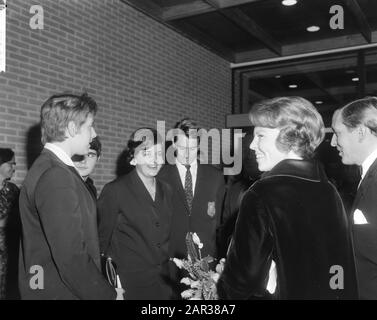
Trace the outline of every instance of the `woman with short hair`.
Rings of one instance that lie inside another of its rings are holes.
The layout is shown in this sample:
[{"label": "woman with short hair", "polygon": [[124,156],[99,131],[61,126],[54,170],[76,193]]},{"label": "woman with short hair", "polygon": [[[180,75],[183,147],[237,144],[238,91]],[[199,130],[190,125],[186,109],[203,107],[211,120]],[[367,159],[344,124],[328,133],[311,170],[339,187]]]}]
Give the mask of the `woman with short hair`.
[{"label": "woman with short hair", "polygon": [[105,185],[98,202],[100,247],[102,253],[112,258],[116,265],[122,286],[125,290],[125,300],[163,300],[171,298],[170,276],[168,266],[169,257],[168,248],[172,210],[170,200],[172,192],[166,184],[155,178],[163,163],[162,146],[156,130],[148,128],[142,128],[133,133],[128,143],[129,161],[136,168],[129,173]]},{"label": "woman with short hair", "polygon": [[252,108],[249,117],[254,130],[254,138],[250,146],[255,153],[259,170],[264,172],[260,180],[253,184],[243,197],[232,243],[229,249],[223,273],[218,282],[219,296],[224,299],[245,299],[262,298],[285,299],[350,299],[357,298],[357,291],[353,251],[346,215],[338,192],[328,180],[321,166],[313,159],[315,151],[324,138],[324,125],[321,116],[310,102],[300,97],[282,97],[260,102]]}]

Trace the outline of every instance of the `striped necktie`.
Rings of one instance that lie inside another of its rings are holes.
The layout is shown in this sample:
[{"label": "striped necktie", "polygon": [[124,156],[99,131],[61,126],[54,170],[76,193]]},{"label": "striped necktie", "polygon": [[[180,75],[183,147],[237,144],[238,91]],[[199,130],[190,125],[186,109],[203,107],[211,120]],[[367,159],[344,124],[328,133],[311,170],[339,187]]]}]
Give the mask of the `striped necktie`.
[{"label": "striped necktie", "polygon": [[190,167],[190,165],[185,165],[186,169],[185,182],[185,194],[187,203],[189,208],[189,212],[191,213],[193,197],[192,174],[191,176]]}]

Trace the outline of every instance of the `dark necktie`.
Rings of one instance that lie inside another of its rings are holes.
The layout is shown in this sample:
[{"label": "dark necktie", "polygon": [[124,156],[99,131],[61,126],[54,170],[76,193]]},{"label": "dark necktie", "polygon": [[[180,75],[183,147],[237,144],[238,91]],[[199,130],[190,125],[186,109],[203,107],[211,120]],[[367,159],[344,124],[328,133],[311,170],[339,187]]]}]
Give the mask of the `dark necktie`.
[{"label": "dark necktie", "polygon": [[185,165],[186,169],[185,182],[185,193],[186,199],[189,209],[190,213],[191,213],[193,197],[192,174],[191,176],[190,167],[190,165]]}]

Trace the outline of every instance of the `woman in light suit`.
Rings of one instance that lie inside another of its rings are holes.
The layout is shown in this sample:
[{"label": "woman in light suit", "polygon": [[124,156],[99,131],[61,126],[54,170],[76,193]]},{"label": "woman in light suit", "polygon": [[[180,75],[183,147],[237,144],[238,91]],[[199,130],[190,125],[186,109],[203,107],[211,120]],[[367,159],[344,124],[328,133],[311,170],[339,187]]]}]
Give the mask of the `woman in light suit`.
[{"label": "woman in light suit", "polygon": [[143,128],[136,131],[132,136],[128,144],[128,149],[130,156],[130,163],[136,168],[129,173],[107,184],[104,188],[98,200],[99,224],[99,232],[101,252],[111,257],[115,262],[122,286],[125,290],[125,299],[150,300],[159,300],[170,299],[171,295],[168,266],[169,257],[168,252],[168,244],[172,211],[170,203],[171,192],[168,186],[155,178],[163,163],[161,142],[157,138],[157,132],[153,129]]}]

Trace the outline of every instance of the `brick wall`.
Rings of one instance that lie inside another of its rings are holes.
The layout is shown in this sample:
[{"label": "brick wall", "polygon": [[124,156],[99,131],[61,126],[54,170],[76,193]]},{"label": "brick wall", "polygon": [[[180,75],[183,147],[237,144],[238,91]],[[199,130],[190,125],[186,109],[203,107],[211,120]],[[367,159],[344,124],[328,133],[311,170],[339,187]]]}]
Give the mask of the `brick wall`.
[{"label": "brick wall", "polygon": [[[200,125],[206,128],[222,128],[225,124],[225,115],[231,111],[231,74],[229,63],[159,23],[117,0],[44,0],[38,1],[12,0],[7,3],[7,71],[0,74],[0,146],[13,148],[16,152],[17,168],[16,183],[21,184],[27,170],[27,152],[30,148],[30,134],[39,120],[40,105],[52,94],[67,91],[79,92],[85,90],[95,98],[100,107],[96,122],[96,130],[103,142],[103,156],[95,171],[94,179],[99,189],[114,177],[117,158],[125,146],[132,131],[141,126],[156,126],[156,120],[166,120],[167,130],[178,120],[186,116],[197,119]],[[30,7],[36,4],[44,8],[44,30],[32,30],[28,23],[33,14],[29,13]]]}]

